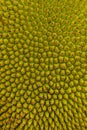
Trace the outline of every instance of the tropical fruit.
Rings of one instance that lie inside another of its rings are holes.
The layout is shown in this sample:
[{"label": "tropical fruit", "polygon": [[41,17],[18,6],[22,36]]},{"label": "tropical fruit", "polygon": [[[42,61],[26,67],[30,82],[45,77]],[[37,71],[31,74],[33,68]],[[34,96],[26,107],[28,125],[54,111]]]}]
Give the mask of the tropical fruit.
[{"label": "tropical fruit", "polygon": [[85,0],[22,0],[0,0],[0,64],[0,130],[87,130],[87,1]]}]

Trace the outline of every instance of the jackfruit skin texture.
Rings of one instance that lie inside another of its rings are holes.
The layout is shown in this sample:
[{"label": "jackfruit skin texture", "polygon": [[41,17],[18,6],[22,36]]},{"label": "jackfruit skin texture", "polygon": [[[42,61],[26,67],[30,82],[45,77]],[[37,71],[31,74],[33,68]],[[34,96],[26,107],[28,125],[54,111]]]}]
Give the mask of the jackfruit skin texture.
[{"label": "jackfruit skin texture", "polygon": [[0,0],[0,38],[0,130],[87,130],[87,1],[85,0],[49,0]]}]

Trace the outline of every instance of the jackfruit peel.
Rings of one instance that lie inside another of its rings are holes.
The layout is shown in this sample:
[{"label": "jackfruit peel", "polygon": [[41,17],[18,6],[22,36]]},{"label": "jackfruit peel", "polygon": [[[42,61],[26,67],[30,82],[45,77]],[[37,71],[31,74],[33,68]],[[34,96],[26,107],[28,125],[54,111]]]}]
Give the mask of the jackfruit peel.
[{"label": "jackfruit peel", "polygon": [[87,130],[87,1],[85,0],[68,0],[32,0],[0,0],[0,64],[0,130]]}]

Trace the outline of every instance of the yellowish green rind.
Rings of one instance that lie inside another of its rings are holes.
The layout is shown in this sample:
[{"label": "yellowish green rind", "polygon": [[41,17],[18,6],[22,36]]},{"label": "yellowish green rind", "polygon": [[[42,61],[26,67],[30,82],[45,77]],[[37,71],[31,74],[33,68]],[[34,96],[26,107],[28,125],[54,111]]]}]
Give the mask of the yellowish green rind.
[{"label": "yellowish green rind", "polygon": [[85,0],[21,0],[0,0],[0,130],[87,130],[87,1]]}]

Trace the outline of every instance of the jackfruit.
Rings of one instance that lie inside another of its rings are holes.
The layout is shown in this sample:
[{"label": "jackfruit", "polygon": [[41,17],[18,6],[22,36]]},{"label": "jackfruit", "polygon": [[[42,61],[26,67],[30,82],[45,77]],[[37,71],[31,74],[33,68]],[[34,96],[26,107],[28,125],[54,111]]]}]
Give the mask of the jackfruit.
[{"label": "jackfruit", "polygon": [[87,130],[87,0],[23,0],[0,0],[0,64],[0,130]]}]

